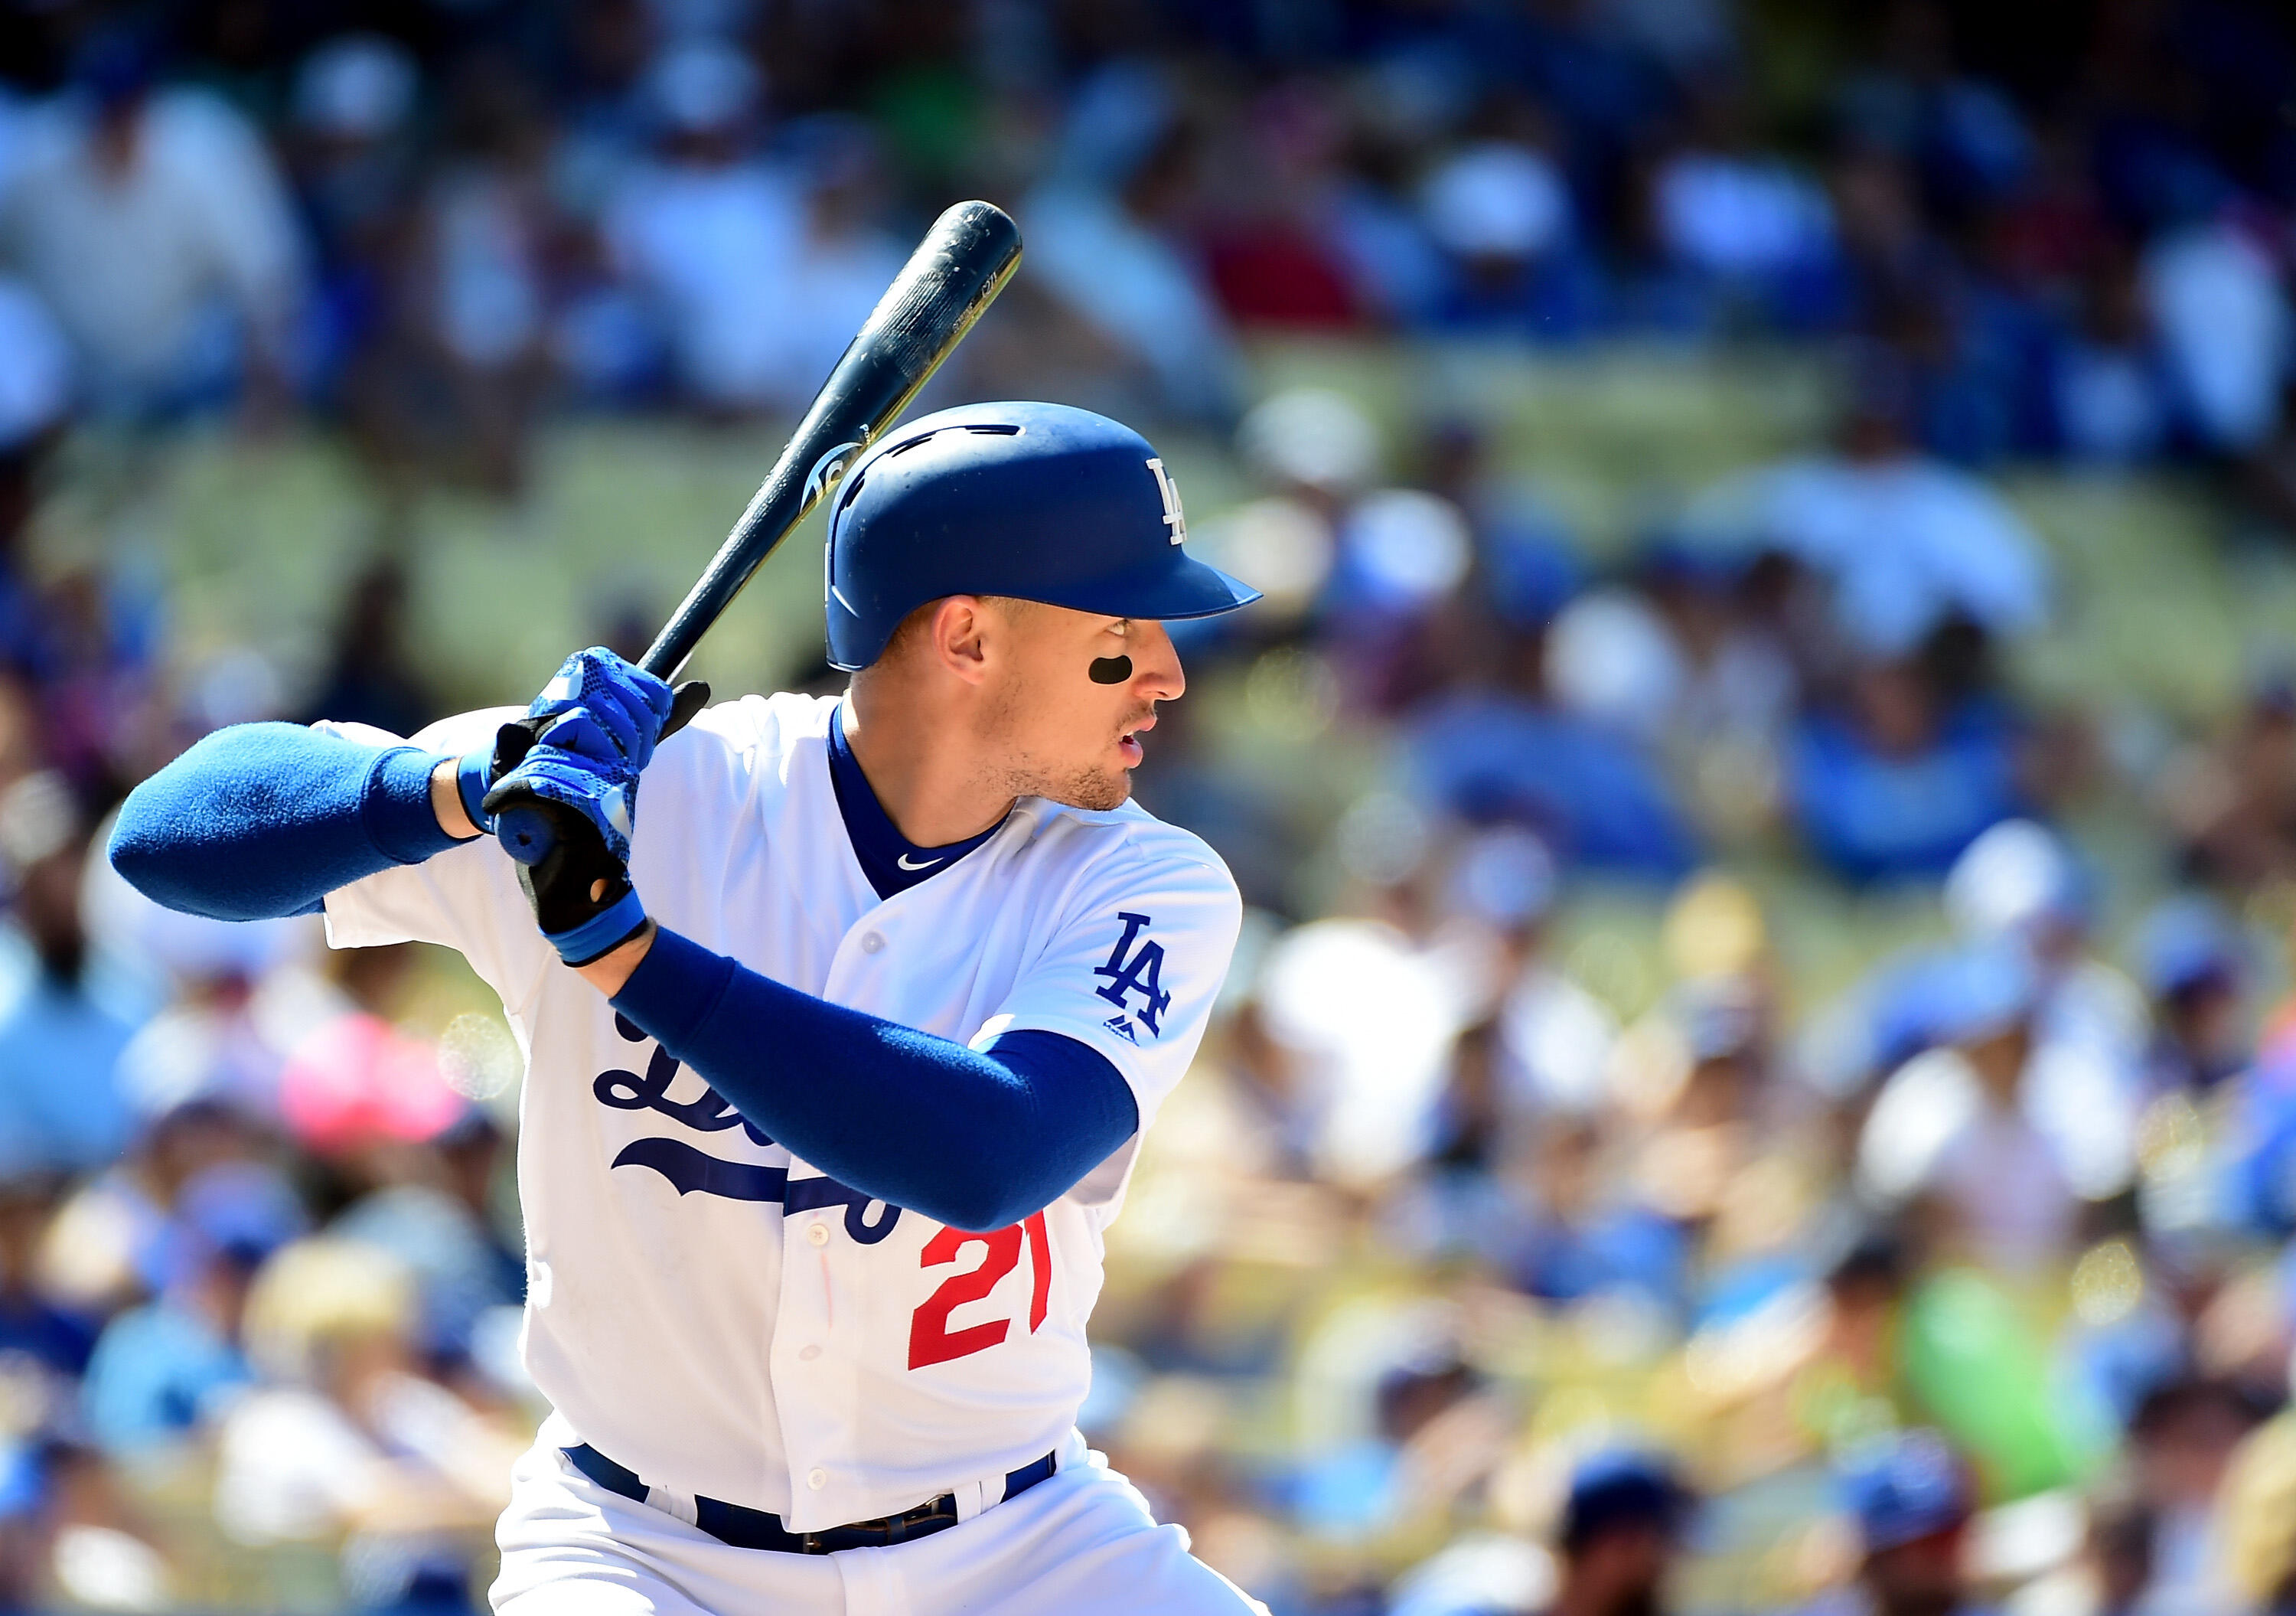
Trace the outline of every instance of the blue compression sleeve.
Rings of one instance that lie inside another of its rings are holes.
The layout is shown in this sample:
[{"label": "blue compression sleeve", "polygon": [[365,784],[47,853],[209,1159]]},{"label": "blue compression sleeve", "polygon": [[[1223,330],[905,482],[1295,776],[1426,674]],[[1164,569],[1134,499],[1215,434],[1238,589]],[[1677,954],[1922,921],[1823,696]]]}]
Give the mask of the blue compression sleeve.
[{"label": "blue compression sleeve", "polygon": [[964,1230],[1000,1229],[1050,1204],[1123,1144],[1138,1128],[1138,1107],[1128,1085],[1106,1057],[1077,1040],[1042,1030],[1006,1034],[987,1053],[815,997],[759,974],[664,929],[611,1004],[762,1130],[846,1186]]},{"label": "blue compression sleeve", "polygon": [[122,806],[108,849],[113,866],[144,895],[171,908],[226,920],[248,920],[316,912],[326,893],[391,865],[417,863],[456,843],[439,825],[430,796],[430,773],[441,759],[407,746],[381,750],[284,722],[235,726],[208,735],[135,789]]}]

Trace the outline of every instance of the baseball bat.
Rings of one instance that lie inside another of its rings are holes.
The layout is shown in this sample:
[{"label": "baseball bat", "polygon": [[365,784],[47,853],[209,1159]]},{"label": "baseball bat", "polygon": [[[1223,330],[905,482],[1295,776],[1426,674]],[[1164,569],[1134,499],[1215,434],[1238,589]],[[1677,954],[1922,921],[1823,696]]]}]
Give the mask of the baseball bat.
[{"label": "baseball bat", "polygon": [[[674,680],[701,638],[770,554],[837,485],[857,458],[895,421],[1008,282],[1021,259],[1021,234],[1013,218],[989,202],[969,200],[941,214],[856,335],[723,544],[638,664],[664,680]],[[533,865],[557,843],[565,810],[529,793],[514,792],[496,808],[496,836],[513,859]],[[708,686],[696,680],[682,687],[662,734],[665,738],[689,721],[708,700]],[[534,729],[512,725],[498,743],[497,769],[512,766],[533,739]]]}]

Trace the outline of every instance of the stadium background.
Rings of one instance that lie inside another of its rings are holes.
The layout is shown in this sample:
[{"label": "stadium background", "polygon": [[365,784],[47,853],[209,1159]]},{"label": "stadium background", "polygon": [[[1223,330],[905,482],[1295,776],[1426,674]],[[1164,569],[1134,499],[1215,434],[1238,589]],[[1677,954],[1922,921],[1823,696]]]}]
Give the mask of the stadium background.
[{"label": "stadium background", "polygon": [[[925,398],[1046,396],[1136,422],[1177,472],[1195,546],[1269,592],[1243,620],[1189,638],[1191,694],[1157,729],[1139,792],[1227,857],[1252,908],[1220,1023],[1152,1140],[1112,1245],[1089,1431],[1218,1564],[1287,1616],[1540,1610],[1572,1467],[1620,1447],[1664,1456],[1701,1495],[1665,1608],[1704,1613],[1849,1608],[1864,1529],[1836,1475],[1892,1429],[1943,1430],[1976,1481],[1969,1595],[2042,1612],[2267,1611],[2296,1599],[2296,1431],[2285,1408],[2296,1292],[2296,1025],[2281,1008],[2296,885],[2296,428],[2287,407],[2296,217],[2296,36],[2270,6],[2226,0],[1844,6],[1775,0],[617,0],[12,4],[0,18],[0,1609],[465,1611],[488,1574],[488,1528],[536,1411],[516,1369],[515,1051],[460,962],[421,948],[328,956],[310,924],[210,927],[142,906],[86,852],[120,793],[209,727],[259,717],[422,720],[523,696],[576,644],[637,649],[726,529],[800,407],[927,219],[964,194],[1011,208],[1029,242],[1022,275]],[[824,683],[812,529],[777,556],[697,660],[722,692]]]}]

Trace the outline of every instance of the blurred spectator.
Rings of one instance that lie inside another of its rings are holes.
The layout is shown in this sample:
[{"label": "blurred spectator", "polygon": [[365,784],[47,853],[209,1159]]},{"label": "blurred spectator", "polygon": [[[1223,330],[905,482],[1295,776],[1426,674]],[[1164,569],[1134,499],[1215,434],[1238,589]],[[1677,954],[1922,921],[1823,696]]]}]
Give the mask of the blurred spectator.
[{"label": "blurred spectator", "polygon": [[549,277],[558,226],[547,183],[548,130],[529,85],[512,64],[482,58],[467,64],[455,89],[449,119],[452,155],[422,198],[413,301],[421,313],[422,334],[443,361],[450,426],[443,435],[442,463],[491,493],[514,496],[523,485],[528,422],[545,377],[554,309]]},{"label": "blurred spectator", "polygon": [[2258,1411],[2238,1389],[2223,1382],[2183,1377],[2157,1387],[2145,1397],[2129,1424],[2129,1462],[2136,1496],[2155,1515],[2150,1595],[2169,1608],[2203,1611],[2224,1607],[2226,1595],[2223,1540],[2226,1477],[2243,1440],[2259,1423]]},{"label": "blurred spectator", "polygon": [[329,959],[338,994],[312,1016],[286,1054],[277,1077],[277,1097],[272,1114],[306,1150],[325,1160],[355,1160],[372,1151],[428,1144],[460,1122],[467,1106],[441,1077],[435,1045],[399,1030],[387,1020],[413,964],[411,946],[342,951],[340,964]]},{"label": "blurred spectator", "polygon": [[1734,547],[1746,555],[1775,550],[1828,582],[1834,628],[1856,653],[1876,660],[1907,656],[1943,623],[1960,618],[1991,635],[2013,637],[2039,628],[2046,615],[2050,581],[2046,558],[2037,538],[2014,511],[1982,481],[1917,454],[1905,438],[1906,376],[1896,364],[1882,359],[1866,366],[1844,424],[1839,454],[1823,458],[1796,460],[1724,483],[1709,491],[1690,514],[1693,529],[1703,540]]},{"label": "blurred spectator", "polygon": [[1499,1097],[1504,1120],[1517,1128],[1543,1113],[1590,1113],[1603,1103],[1609,1062],[1619,1029],[1615,1015],[1561,966],[1546,948],[1547,923],[1561,897],[1559,873],[1545,844],[1525,831],[1504,827],[1480,833],[1463,844],[1451,872],[1452,902],[1456,910],[1491,929],[1499,948],[1493,1000],[1500,1057]]},{"label": "blurred spectator", "polygon": [[414,1287],[394,1259],[355,1243],[321,1237],[282,1249],[259,1275],[247,1304],[248,1349],[263,1382],[233,1404],[221,1421],[215,1510],[226,1534],[248,1545],[340,1538],[347,1531],[345,1579],[369,1607],[469,1612],[470,1536],[489,1524],[507,1499],[510,1465],[523,1445],[451,1390],[422,1374],[413,1355]]},{"label": "blurred spectator", "polygon": [[29,1176],[0,1181],[0,1375],[20,1376],[27,1363],[47,1382],[46,1395],[54,1397],[75,1383],[86,1369],[94,1340],[88,1319],[58,1306],[45,1293],[37,1269],[38,1246],[57,1198],[53,1180],[45,1176]]},{"label": "blurred spectator", "polygon": [[[1964,1563],[1966,1533],[1973,1508],[1972,1491],[1961,1461],[1935,1432],[1917,1431],[1877,1440],[1870,1448],[1853,1456],[1843,1475],[1843,1490],[1856,1525],[1860,1560],[1857,1580],[1874,1616],[1974,1616],[1978,1609]],[[1827,1615],[1857,1608],[1845,1599],[1821,1605]]]},{"label": "blurred spectator", "polygon": [[2140,1503],[2106,1492],[2092,1504],[2085,1554],[2089,1579],[2090,1610],[2098,1616],[2167,1616],[2168,1608],[2147,1595],[2153,1576],[2153,1542],[2158,1525],[2152,1513]]},{"label": "blurred spectator", "polygon": [[1362,313],[1345,257],[1345,240],[1330,240],[1338,148],[1344,134],[1340,111],[1327,96],[1298,84],[1260,97],[1244,120],[1250,138],[1244,161],[1223,175],[1206,243],[1206,272],[1226,313],[1240,324],[1332,330],[1359,324]]},{"label": "blurred spectator", "polygon": [[1668,1583],[1696,1500],[1663,1460],[1638,1453],[1613,1452],[1582,1460],[1573,1472],[1558,1533],[1561,1565],[1559,1586],[1544,1616],[1652,1616],[1671,1607]]},{"label": "blurred spectator", "polygon": [[74,361],[63,332],[45,307],[24,283],[12,276],[0,279],[0,454],[5,455],[8,477],[4,530],[12,548],[29,514],[32,491],[27,484],[29,472],[68,416],[74,394]]},{"label": "blurred spectator", "polygon": [[289,372],[303,267],[299,240],[278,169],[258,134],[229,104],[194,88],[158,86],[160,48],[155,36],[123,27],[96,34],[83,53],[78,95],[45,111],[30,127],[0,209],[0,248],[55,311],[81,356],[88,398],[100,413],[149,418],[213,403],[249,387],[250,402],[277,404]]},{"label": "blurred spectator", "polygon": [[[1370,1363],[1349,1366],[1353,1379],[1368,1368],[1372,1382],[1360,1389],[1369,1403],[1362,1433],[1310,1455],[1296,1481],[1296,1515],[1306,1532],[1334,1544],[1375,1533],[1391,1542],[1408,1542],[1430,1530],[1445,1530],[1475,1510],[1501,1457],[1515,1415],[1510,1398],[1463,1358],[1447,1308],[1434,1306],[1405,1310],[1389,1319],[1390,1342],[1374,1349]],[[1347,1341],[1344,1328],[1331,1345]],[[1366,1341],[1348,1343],[1360,1353]]]},{"label": "blurred spectator", "polygon": [[2243,707],[2211,745],[2196,746],[2173,762],[2160,787],[2165,816],[2183,843],[2182,853],[2193,874],[2231,890],[2243,890],[2296,872],[2296,678],[2277,669],[2253,683]]},{"label": "blurred spectator", "polygon": [[1622,589],[1594,591],[1575,600],[1557,616],[1546,638],[1544,682],[1562,708],[1648,743],[1660,740],[1672,728],[1688,682],[1688,669],[1663,618],[1636,593]]},{"label": "blurred spectator", "polygon": [[1538,630],[1579,589],[1582,580],[1578,537],[1540,487],[1501,474],[1489,428],[1464,415],[1446,414],[1432,422],[1422,442],[1419,482],[1461,510],[1473,534],[1480,585],[1493,612],[1512,628],[1527,633]]},{"label": "blurred spectator", "polygon": [[1315,1160],[1319,1173],[1343,1183],[1370,1185],[1414,1161],[1429,1144],[1446,1055],[1462,1010],[1455,987],[1414,939],[1384,920],[1331,919],[1294,929],[1270,952],[1260,981],[1262,1016],[1271,1037],[1290,1053],[1305,1089],[1304,1104],[1315,1120]]},{"label": "blurred spectator", "polygon": [[1238,425],[1235,440],[1239,460],[1269,490],[1267,496],[1204,524],[1200,540],[1265,578],[1274,633],[1295,630],[1321,606],[1337,561],[1337,530],[1347,512],[1381,474],[1383,446],[1378,428],[1355,400],[1332,390],[1301,388],[1281,391],[1254,405]]},{"label": "blurred spectator", "polygon": [[15,874],[14,918],[29,961],[20,966],[12,1002],[0,1013],[0,1148],[10,1173],[81,1170],[113,1160],[127,1143],[130,1118],[119,1075],[120,1057],[135,1027],[129,1013],[91,964],[79,906],[80,873],[89,846],[77,805],[64,783],[53,773],[26,776],[0,792],[0,851]]},{"label": "blurred spectator", "polygon": [[804,217],[800,241],[775,306],[782,315],[776,334],[783,347],[772,368],[771,406],[793,414],[807,406],[904,264],[906,256],[894,238],[879,226],[888,179],[877,138],[869,127],[857,119],[822,118],[806,127],[803,152]]},{"label": "blurred spectator", "polygon": [[45,307],[20,281],[0,277],[0,665],[12,678],[21,678],[44,669],[46,648],[37,582],[27,553],[27,531],[37,505],[38,481],[67,421],[75,390],[74,362],[63,333]]},{"label": "blurred spectator", "polygon": [[209,1167],[181,1189],[176,1216],[158,1247],[154,1300],[114,1317],[97,1342],[85,1387],[85,1412],[90,1433],[106,1452],[128,1456],[189,1439],[220,1413],[223,1400],[250,1378],[242,1331],[250,1282],[270,1251],[299,1230],[302,1212],[274,1178],[248,1165]]},{"label": "blurred spectator", "polygon": [[2228,223],[2173,234],[2157,242],[2147,252],[2144,273],[2150,313],[2161,333],[2183,422],[2196,441],[2209,452],[2237,457],[2262,444],[2278,415],[2283,381],[2289,373],[2292,333],[2287,296],[2270,256],[2243,232]]},{"label": "blurred spectator", "polygon": [[2106,466],[2125,466],[2153,457],[2167,444],[2174,422],[2174,401],[2136,266],[2125,253],[2105,257],[2082,284],[2077,326],[2057,354],[2053,385],[2059,434],[2066,453],[2077,460]]},{"label": "blurred spectator", "polygon": [[505,1246],[494,1224],[491,1199],[503,1137],[485,1114],[472,1110],[430,1140],[428,1153],[402,1153],[395,1161],[370,1154],[369,1166],[381,1181],[329,1226],[329,1234],[384,1251],[403,1262],[418,1283],[420,1310],[414,1341],[430,1362],[447,1366],[468,1359],[484,1348],[479,1337],[494,1309],[515,1309],[524,1297],[524,1255]]},{"label": "blurred spectator", "polygon": [[1201,154],[1197,137],[1170,103],[1171,93],[1151,69],[1120,62],[1102,70],[1077,97],[1061,160],[1051,177],[1025,201],[1021,213],[1035,271],[1055,294],[1112,343],[1128,363],[1152,378],[1158,404],[1175,415],[1222,424],[1234,417],[1242,383],[1233,337],[1202,275],[1177,247],[1188,222]]},{"label": "blurred spectator", "polygon": [[1982,831],[2020,808],[2013,721],[1997,703],[1984,701],[1948,703],[1923,667],[1910,660],[1875,661],[1855,670],[1841,707],[1810,713],[1792,739],[1788,761],[1788,791],[1796,817],[1813,851],[1852,881],[1886,880],[1939,873]]},{"label": "blurred spectator", "polygon": [[2207,1092],[2241,1070],[2253,1053],[2253,1030],[2245,1020],[2243,997],[2246,972],[2240,939],[2223,913],[2205,897],[2191,896],[2166,901],[2144,919],[2136,939],[2137,975],[2152,1004],[2156,1029],[2146,1064],[2147,1085],[2154,1093]]},{"label": "blurred spectator", "polygon": [[[417,64],[401,45],[376,36],[352,33],[330,41],[308,55],[296,71],[288,154],[315,259],[308,355],[309,381],[324,400],[373,383],[356,369],[371,365],[373,347],[386,339],[418,176],[413,126],[420,87]],[[373,401],[360,401],[354,413],[373,408]]]},{"label": "blurred spectator", "polygon": [[308,719],[366,725],[400,737],[414,735],[439,714],[439,702],[411,642],[408,598],[411,583],[405,562],[388,556],[371,562],[351,579],[332,642],[333,660],[322,685],[308,710]]},{"label": "blurred spectator", "polygon": [[2284,1616],[2296,1609],[2296,1412],[2285,1410],[2246,1438],[2232,1460],[2225,1491],[2225,1546],[2227,1585],[2232,1592],[2263,1616]]},{"label": "blurred spectator", "polygon": [[1421,200],[1427,232],[1446,255],[1449,274],[1430,323],[1434,329],[1559,340],[1581,335],[1594,317],[1593,295],[1583,264],[1572,250],[1574,228],[1570,192],[1557,168],[1539,150],[1513,141],[1496,140],[1465,148],[1444,161],[1424,182]]},{"label": "blurred spectator", "polygon": [[781,405],[791,385],[783,373],[783,333],[800,311],[786,299],[786,279],[796,262],[805,227],[803,201],[791,175],[756,153],[756,127],[764,94],[758,74],[746,57],[725,44],[696,42],[671,47],[648,76],[648,98],[660,132],[656,160],[628,173],[607,204],[603,227],[617,265],[659,311],[676,383],[686,396],[705,410],[742,413]]},{"label": "blurred spectator", "polygon": [[1693,135],[1659,165],[1652,184],[1658,239],[1669,255],[1711,288],[1711,293],[1742,308],[1765,323],[1790,330],[1811,327],[1823,313],[1824,281],[1833,252],[1833,213],[1824,192],[1779,158],[1759,150],[1750,137],[1744,97],[1718,84],[1693,101]]},{"label": "blurred spectator", "polygon": [[1572,1470],[1556,1533],[1556,1554],[1552,1564],[1498,1540],[1465,1540],[1421,1567],[1397,1587],[1394,1616],[1654,1616],[1675,1608],[1675,1569],[1698,1501],[1662,1457],[1624,1449],[1606,1449],[1578,1461]]},{"label": "blurred spectator", "polygon": [[2065,1257],[2079,1218],[2079,1204],[2056,1151],[2027,1114],[2021,1086],[2033,1054],[2038,985],[2031,960],[2014,945],[1974,951],[1959,962],[1940,1020],[1945,1046],[1916,1057],[1889,1078],[1868,1116],[1858,1150],[1858,1179],[1865,1193],[1887,1208],[1924,1196],[1942,1221],[1935,1235],[1947,1249],[2012,1274],[2024,1274]]}]

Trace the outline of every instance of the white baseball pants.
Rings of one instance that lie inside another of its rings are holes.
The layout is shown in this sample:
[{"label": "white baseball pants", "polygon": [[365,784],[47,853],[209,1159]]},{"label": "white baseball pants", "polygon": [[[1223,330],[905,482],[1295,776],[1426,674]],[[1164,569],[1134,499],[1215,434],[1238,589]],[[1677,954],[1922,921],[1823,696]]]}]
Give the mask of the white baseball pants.
[{"label": "white baseball pants", "polygon": [[1072,1432],[1055,1476],[959,1525],[908,1543],[813,1556],[733,1547],[664,1512],[603,1489],[571,1467],[554,1447],[538,1442],[516,1465],[512,1498],[497,1528],[503,1566],[490,1594],[496,1616],[1267,1616],[1267,1609],[1192,1555],[1184,1529],[1155,1523],[1143,1495]]}]

